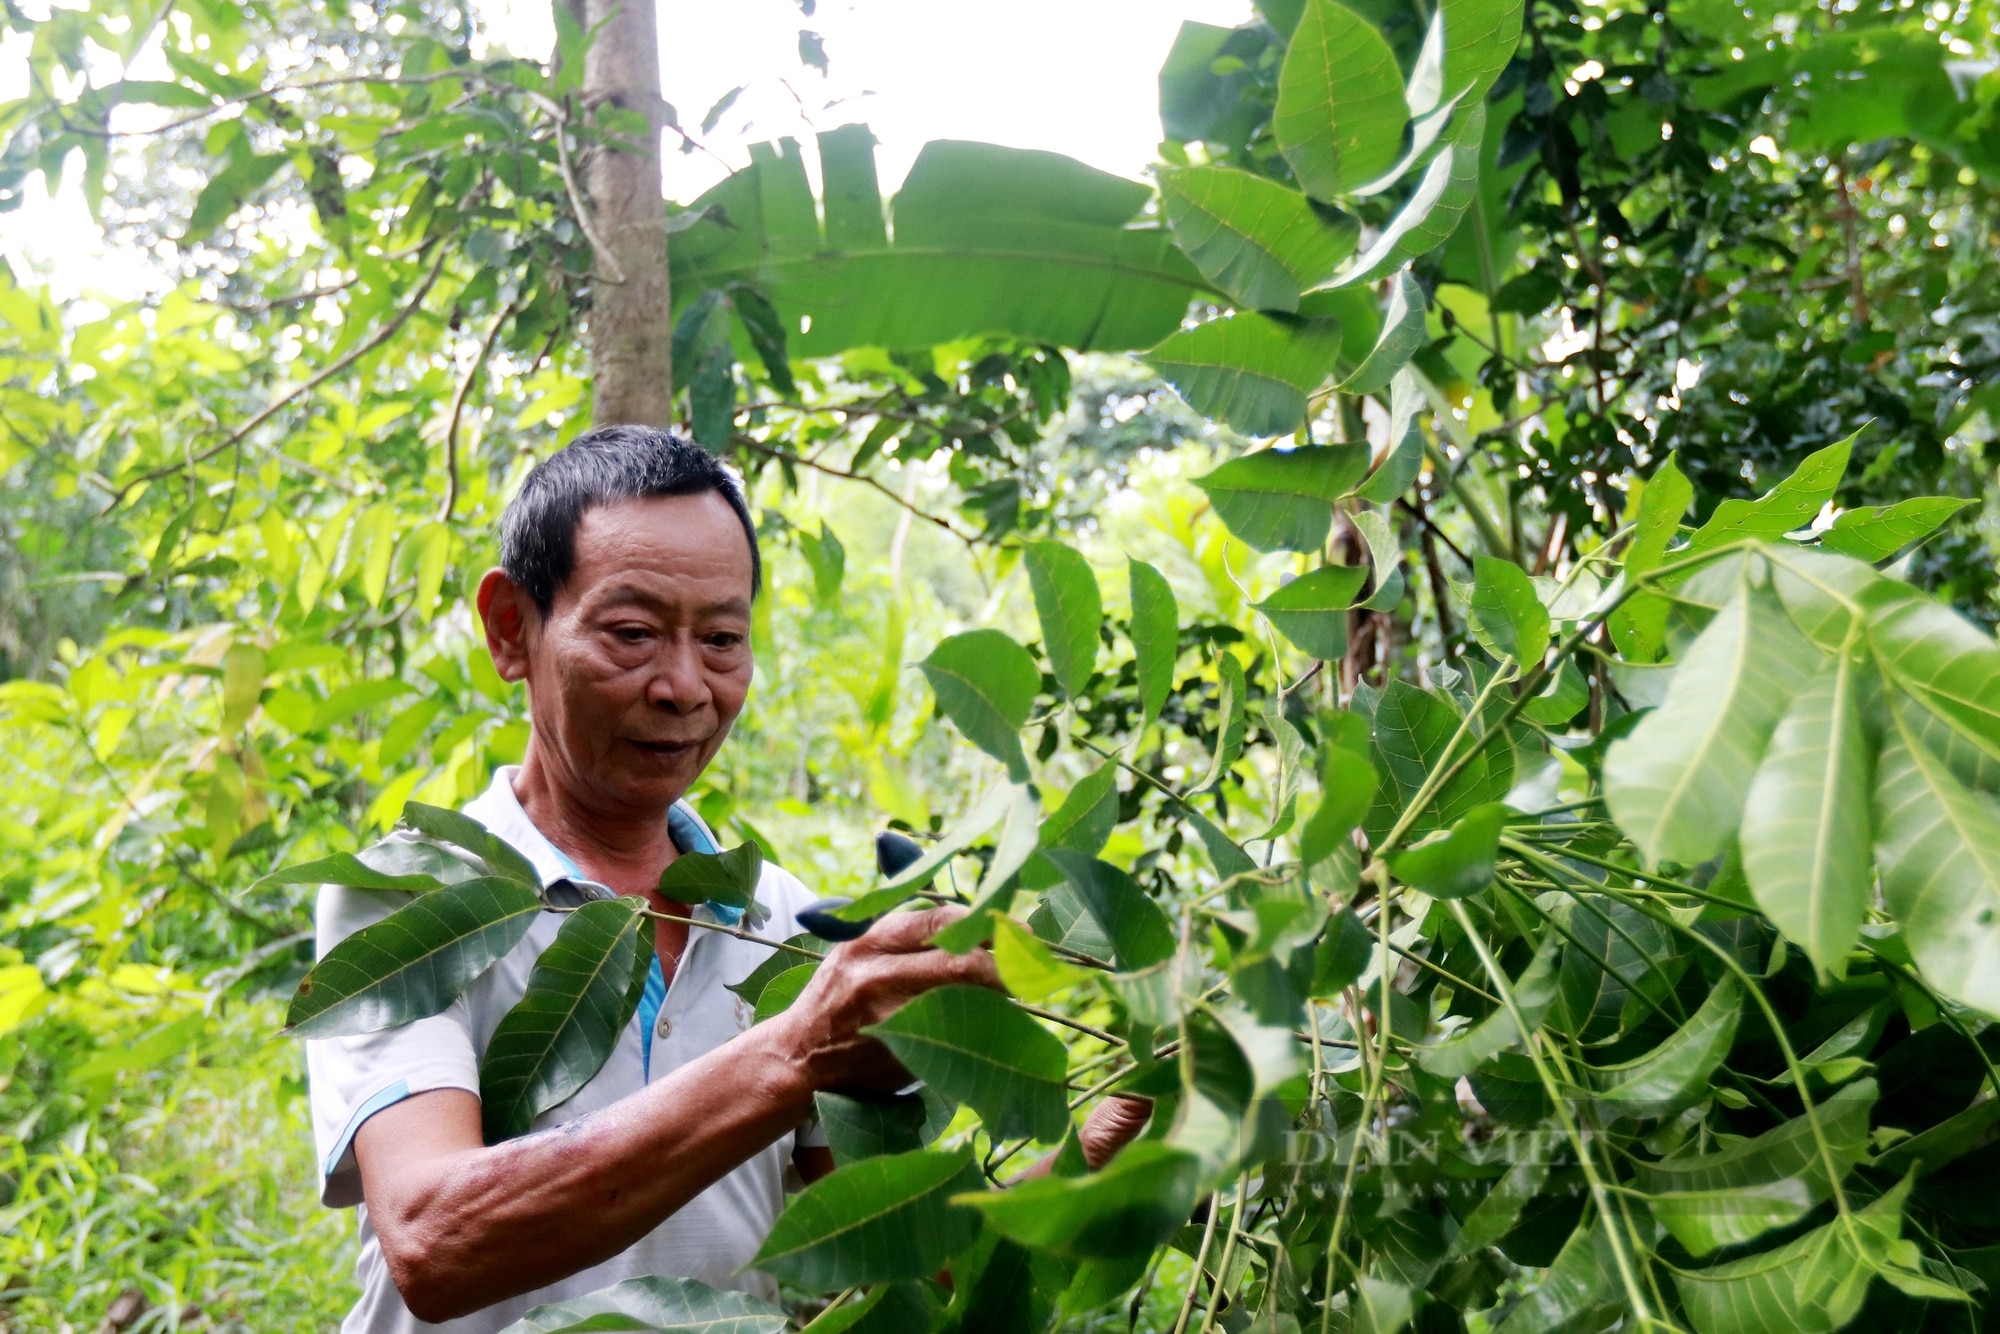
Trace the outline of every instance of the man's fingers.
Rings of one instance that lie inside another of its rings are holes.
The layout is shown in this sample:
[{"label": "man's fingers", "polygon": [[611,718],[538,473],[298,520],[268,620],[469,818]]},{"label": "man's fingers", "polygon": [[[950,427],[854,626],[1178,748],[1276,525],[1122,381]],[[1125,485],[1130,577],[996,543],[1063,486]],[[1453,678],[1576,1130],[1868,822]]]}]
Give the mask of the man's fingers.
[{"label": "man's fingers", "polygon": [[967,910],[957,905],[942,905],[921,911],[890,913],[877,920],[861,939],[869,949],[883,953],[907,953],[928,949],[930,940],[938,933],[964,916]]}]

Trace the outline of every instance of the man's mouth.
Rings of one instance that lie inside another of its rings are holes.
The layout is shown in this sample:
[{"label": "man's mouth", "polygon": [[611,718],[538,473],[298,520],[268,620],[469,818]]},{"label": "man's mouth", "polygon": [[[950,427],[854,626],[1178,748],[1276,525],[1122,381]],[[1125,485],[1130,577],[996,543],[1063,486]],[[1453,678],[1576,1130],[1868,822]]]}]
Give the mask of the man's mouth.
[{"label": "man's mouth", "polygon": [[676,758],[697,752],[700,746],[699,741],[651,741],[635,739],[630,743],[645,752],[663,758]]}]

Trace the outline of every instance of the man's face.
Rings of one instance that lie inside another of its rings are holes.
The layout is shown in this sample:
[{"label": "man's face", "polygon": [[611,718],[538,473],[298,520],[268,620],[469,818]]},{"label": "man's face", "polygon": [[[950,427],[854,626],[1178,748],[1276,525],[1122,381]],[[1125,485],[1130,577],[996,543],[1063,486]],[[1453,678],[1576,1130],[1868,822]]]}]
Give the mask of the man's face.
[{"label": "man's face", "polygon": [[568,791],[597,809],[643,815],[659,811],[685,793],[719,749],[744,703],[753,673],[750,628],[752,589],[751,550],[738,518],[720,493],[627,500],[586,511],[576,533],[574,569],[546,617],[526,616],[524,676],[529,681],[531,714],[539,756]]}]

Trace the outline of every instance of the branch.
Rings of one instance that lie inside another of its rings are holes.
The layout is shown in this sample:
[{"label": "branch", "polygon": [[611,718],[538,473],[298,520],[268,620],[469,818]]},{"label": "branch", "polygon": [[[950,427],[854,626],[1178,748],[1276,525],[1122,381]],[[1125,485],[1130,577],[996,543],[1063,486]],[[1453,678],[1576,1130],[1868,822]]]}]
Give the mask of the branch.
[{"label": "branch", "polygon": [[[95,138],[111,139],[164,134],[196,124],[232,107],[271,99],[285,93],[304,93],[333,87],[366,84],[413,86],[453,79],[484,82],[483,71],[469,70],[449,70],[411,76],[376,74],[339,76],[302,84],[284,84],[250,93],[224,98],[204,110],[147,130],[112,130],[107,126],[103,129],[71,124],[67,116],[62,117],[66,129]],[[69,104],[56,106],[59,117]]]},{"label": "branch", "polygon": [[565,131],[567,115],[557,123],[554,135],[560,172],[579,226],[593,246],[594,251],[606,270],[599,279],[615,285],[625,285],[627,278],[611,249],[596,228],[576,178],[566,145]]},{"label": "branch", "polygon": [[503,325],[520,308],[518,299],[507,304],[495,318],[480,346],[474,361],[461,381],[454,395],[445,443],[446,492],[439,516],[439,522],[448,522],[452,516],[459,488],[459,477],[457,441],[463,410],[478,377],[484,368]]},{"label": "branch", "polygon": [[766,457],[808,467],[825,474],[864,484],[874,489],[913,515],[940,527],[972,548],[976,547],[977,538],[959,529],[946,518],[925,511],[891,490],[874,477],[844,469],[765,444],[741,432],[732,435],[732,443]]},{"label": "branch", "polygon": [[144,473],[118,488],[99,515],[108,514],[117,508],[134,489],[208,460],[236,445],[285,406],[320,386],[393,337],[421,305],[442,271],[448,252],[442,249],[413,297],[392,319],[369,338],[320,372],[275,398],[221,442],[176,464]]}]

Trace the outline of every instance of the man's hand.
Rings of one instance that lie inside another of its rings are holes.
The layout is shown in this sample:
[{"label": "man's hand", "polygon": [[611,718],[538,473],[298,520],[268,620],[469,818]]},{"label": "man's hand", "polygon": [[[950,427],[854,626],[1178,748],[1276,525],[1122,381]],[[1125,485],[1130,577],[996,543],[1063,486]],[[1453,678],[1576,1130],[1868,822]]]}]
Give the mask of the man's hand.
[{"label": "man's hand", "polygon": [[928,942],[941,930],[963,917],[965,909],[947,906],[923,911],[887,914],[858,939],[833,948],[797,1001],[772,1024],[782,1025],[809,1083],[816,1089],[839,1092],[888,1093],[909,1083],[912,1077],[881,1043],[863,1033],[924,992],[943,985],[966,984],[999,988],[999,979],[991,954],[982,947],[957,956],[931,947]]}]

